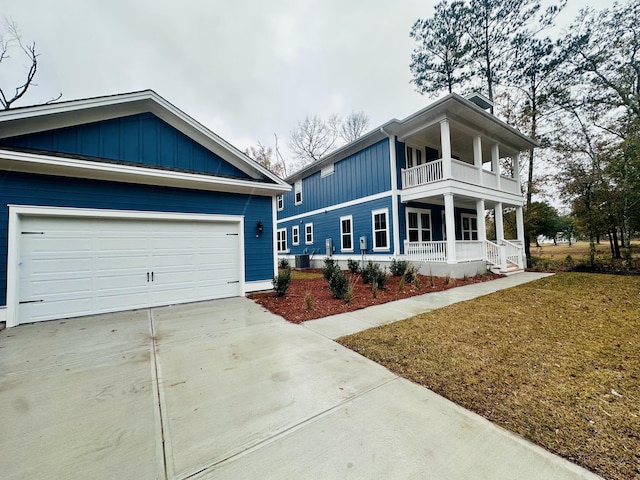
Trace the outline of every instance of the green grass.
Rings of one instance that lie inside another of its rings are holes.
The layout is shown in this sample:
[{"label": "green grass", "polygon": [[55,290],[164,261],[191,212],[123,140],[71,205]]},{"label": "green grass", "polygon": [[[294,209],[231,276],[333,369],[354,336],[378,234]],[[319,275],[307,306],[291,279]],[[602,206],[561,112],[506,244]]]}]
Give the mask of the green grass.
[{"label": "green grass", "polygon": [[527,438],[607,478],[618,479],[639,478],[640,468],[640,277],[568,273],[563,273],[548,278],[418,316],[411,319],[342,338],[339,342],[401,375],[430,389],[510,430]]}]

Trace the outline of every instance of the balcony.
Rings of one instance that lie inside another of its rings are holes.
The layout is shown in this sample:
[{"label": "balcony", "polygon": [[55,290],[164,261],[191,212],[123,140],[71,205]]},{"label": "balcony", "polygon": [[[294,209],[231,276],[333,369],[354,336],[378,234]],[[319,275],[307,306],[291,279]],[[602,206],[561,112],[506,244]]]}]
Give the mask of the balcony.
[{"label": "balcony", "polygon": [[521,194],[519,185],[516,179],[508,177],[486,170],[480,169],[473,165],[454,159],[450,159],[450,174],[447,172],[448,168],[442,158],[407,169],[402,169],[402,188],[406,189],[414,187],[433,184],[445,180],[453,180],[476,186],[481,187],[517,195]]}]

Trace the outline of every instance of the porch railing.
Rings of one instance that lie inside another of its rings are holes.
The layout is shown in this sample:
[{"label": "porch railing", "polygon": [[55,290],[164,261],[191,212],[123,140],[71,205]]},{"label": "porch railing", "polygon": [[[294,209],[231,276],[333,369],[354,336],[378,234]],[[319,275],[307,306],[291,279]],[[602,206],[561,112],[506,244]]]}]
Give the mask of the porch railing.
[{"label": "porch railing", "polygon": [[[506,272],[509,264],[516,265],[519,269],[524,268],[523,251],[522,247],[509,241],[503,240],[499,244],[487,240],[481,241],[455,241],[456,262],[486,261]],[[405,240],[405,254],[408,260],[419,262],[447,262],[447,241],[410,242]]]},{"label": "porch railing", "polygon": [[[485,170],[480,170],[473,165],[452,158],[451,163],[451,177],[452,179],[476,185],[480,185],[497,190],[500,182],[500,190],[510,193],[520,194],[517,180],[506,176],[500,176],[496,173]],[[444,180],[444,170],[443,159],[438,159],[410,168],[401,171],[403,189],[424,185],[439,181]]]}]

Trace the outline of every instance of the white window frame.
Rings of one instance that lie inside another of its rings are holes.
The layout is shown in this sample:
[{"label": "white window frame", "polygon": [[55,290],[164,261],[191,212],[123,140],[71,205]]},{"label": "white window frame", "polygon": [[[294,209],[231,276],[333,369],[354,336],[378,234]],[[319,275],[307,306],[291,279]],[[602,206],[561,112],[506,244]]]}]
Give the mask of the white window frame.
[{"label": "white window frame", "polygon": [[305,245],[312,245],[313,243],[313,223],[306,223],[305,226]]},{"label": "white window frame", "polygon": [[426,147],[422,147],[412,144],[407,143],[405,150],[405,165],[407,169],[416,166],[426,163]]},{"label": "white window frame", "polygon": [[[406,224],[406,237],[407,241],[411,241],[410,238],[410,228],[409,217],[410,213],[416,213],[418,220],[418,228],[417,226],[418,234],[418,242],[427,241],[432,241],[433,237],[432,218],[430,209],[422,209],[410,207],[407,207],[405,212]],[[429,224],[425,227],[422,223],[422,215],[427,214],[429,219]],[[426,229],[429,233],[429,240],[422,240],[422,232]]]},{"label": "white window frame", "polygon": [[[373,251],[390,251],[390,232],[389,215],[388,208],[385,209],[372,210],[372,233]],[[385,224],[386,228],[383,230],[376,230],[375,219],[376,215],[379,215],[384,213],[385,217]],[[376,233],[384,231],[386,235],[386,246],[379,246],[377,243],[377,238]]]},{"label": "white window frame", "polygon": [[330,163],[332,164],[327,165],[321,169],[321,178],[323,178],[333,174],[334,172],[334,163]]},{"label": "white window frame", "polygon": [[[461,232],[463,241],[474,241],[478,240],[478,220],[476,214],[461,214]],[[469,220],[469,229],[465,230],[464,226],[464,222],[465,218]],[[472,227],[472,220],[476,220],[476,227],[474,230]],[[469,238],[464,238],[467,233]],[[473,238],[475,233],[475,239]]]},{"label": "white window frame", "polygon": [[297,246],[300,244],[299,239],[299,227],[298,225],[294,225],[293,227],[292,225],[292,232],[291,236],[292,238],[291,242],[293,246]]},{"label": "white window frame", "polygon": [[294,183],[294,205],[298,205],[302,204],[303,200],[302,187],[302,180],[299,180]]},{"label": "white window frame", "polygon": [[284,208],[284,198],[282,194],[276,196],[277,210],[278,211],[282,211]]},{"label": "white window frame", "polygon": [[[353,252],[354,250],[353,222],[352,214],[347,216],[340,217],[340,240],[341,252]],[[343,229],[343,221],[349,221],[349,232],[345,233]],[[348,237],[350,238],[351,248],[344,248],[344,239]]]},{"label": "white window frame", "polygon": [[[286,227],[281,229],[277,229],[277,252],[282,253],[288,253],[289,251],[287,247],[287,231]],[[283,245],[284,249],[280,247],[282,247]]]}]

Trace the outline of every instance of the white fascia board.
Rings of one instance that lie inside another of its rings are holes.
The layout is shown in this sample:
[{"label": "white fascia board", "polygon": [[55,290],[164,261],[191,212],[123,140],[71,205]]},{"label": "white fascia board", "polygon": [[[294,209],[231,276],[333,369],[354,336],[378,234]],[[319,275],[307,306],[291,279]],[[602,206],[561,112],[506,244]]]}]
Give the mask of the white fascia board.
[{"label": "white fascia board", "polygon": [[485,187],[471,184],[455,180],[444,180],[428,187],[422,186],[418,186],[407,189],[401,190],[401,201],[405,203],[431,197],[438,197],[447,194],[451,194],[471,199],[483,199],[490,202],[497,202],[507,204],[513,206],[522,206],[524,199],[523,195],[514,194]]},{"label": "white fascia board", "polygon": [[[264,167],[248,157],[238,149],[189,116],[153,91],[145,90],[143,91],[34,106],[0,112],[0,123],[6,123],[0,138],[32,133],[46,129],[58,128],[116,118],[146,112],[152,113],[195,141],[249,175],[256,178],[262,175],[279,184],[284,185],[284,181]],[[16,124],[13,128],[9,125],[12,121]]]},{"label": "white fascia board", "polygon": [[90,161],[4,150],[0,150],[0,170],[14,171],[79,178],[173,187],[190,189],[271,196],[283,193],[291,189],[290,185],[282,183],[274,184],[198,174],[157,169],[95,161]]}]

